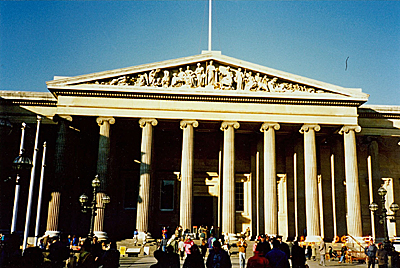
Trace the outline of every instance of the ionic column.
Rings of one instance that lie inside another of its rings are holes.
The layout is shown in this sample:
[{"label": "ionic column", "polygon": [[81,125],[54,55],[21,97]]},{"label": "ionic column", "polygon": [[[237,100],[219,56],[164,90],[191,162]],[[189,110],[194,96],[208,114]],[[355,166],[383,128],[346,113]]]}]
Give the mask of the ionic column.
[{"label": "ionic column", "polygon": [[55,145],[55,151],[54,162],[55,170],[54,179],[50,182],[52,190],[48,208],[48,213],[46,229],[45,235],[49,235],[51,237],[57,236],[60,233],[58,224],[59,220],[60,203],[61,193],[62,184],[64,184],[67,178],[66,174],[67,170],[67,158],[66,154],[67,146],[66,144],[67,140],[67,136],[68,122],[73,120],[71,116],[65,116],[61,117],[57,114],[52,120],[58,123],[58,128],[57,137]]},{"label": "ionic column", "polygon": [[136,227],[139,232],[139,238],[143,239],[144,235],[143,234],[148,231],[149,214],[150,204],[150,189],[151,167],[151,160],[153,128],[158,123],[156,119],[140,119],[139,124],[142,129],[141,154],[140,173],[139,196],[138,194],[137,210]]},{"label": "ionic column", "polygon": [[306,200],[305,198],[306,208],[306,220],[307,236],[306,241],[315,242],[319,242],[320,240],[319,206],[318,191],[317,169],[316,146],[315,132],[320,130],[320,125],[313,125],[305,124],[301,127],[300,131],[304,136],[304,159],[305,181],[305,192]]},{"label": "ionic column", "polygon": [[[100,128],[99,135],[100,133],[99,142],[98,152],[97,169],[97,174],[101,183],[99,192],[96,197],[99,207],[103,206],[101,201],[107,186],[108,172],[109,161],[110,155],[110,125],[115,123],[115,119],[112,117],[98,117],[96,120]],[[104,208],[98,208],[96,213],[94,225],[94,234],[101,240],[107,238],[107,234],[103,231],[104,217]]]},{"label": "ionic column", "polygon": [[181,177],[180,210],[180,224],[183,228],[183,231],[187,229],[192,230],[192,224],[193,202],[193,167],[194,131],[194,127],[198,127],[198,122],[194,121],[182,120],[180,123],[180,128],[183,129],[182,157],[181,162]]},{"label": "ionic column", "polygon": [[275,139],[275,130],[280,130],[280,125],[276,123],[267,122],[262,124],[260,131],[264,133],[264,203],[265,233],[274,236],[278,234],[277,209],[277,191],[276,168],[276,162]]},{"label": "ionic column", "polygon": [[235,234],[235,169],[234,164],[235,160],[234,143],[234,129],[238,129],[241,125],[237,122],[222,122],[220,130],[224,131],[223,158],[223,162],[222,201],[222,232],[229,234]]},{"label": "ionic column", "polygon": [[356,143],[355,132],[361,132],[361,126],[343,126],[338,133],[344,135],[344,143],[345,165],[346,188],[347,206],[347,229],[349,234],[355,237],[362,237],[362,225],[361,210],[360,195],[358,174],[358,170],[356,148]]}]

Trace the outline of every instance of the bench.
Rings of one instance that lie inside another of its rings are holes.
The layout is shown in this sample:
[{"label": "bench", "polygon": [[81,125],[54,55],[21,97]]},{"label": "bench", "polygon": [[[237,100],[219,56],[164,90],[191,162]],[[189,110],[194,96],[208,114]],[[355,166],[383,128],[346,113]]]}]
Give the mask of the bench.
[{"label": "bench", "polygon": [[129,256],[127,257],[138,257],[140,253],[141,249],[139,248],[129,248],[126,250],[126,254]]}]

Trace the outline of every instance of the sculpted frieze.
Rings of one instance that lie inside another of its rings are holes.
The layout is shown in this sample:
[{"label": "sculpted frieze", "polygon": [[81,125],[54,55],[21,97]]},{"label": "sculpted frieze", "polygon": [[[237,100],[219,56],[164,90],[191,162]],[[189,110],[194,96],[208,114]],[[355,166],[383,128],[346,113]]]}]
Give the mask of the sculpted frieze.
[{"label": "sculpted frieze", "polygon": [[184,66],[173,67],[162,69],[153,69],[149,71],[99,80],[89,83],[92,84],[128,86],[159,88],[170,88],[194,89],[198,88],[220,90],[254,91],[279,93],[288,92],[329,93],[322,90],[316,90],[315,88],[299,84],[266,74],[261,74],[252,70],[241,69],[241,67],[229,66],[223,64],[215,63],[211,60],[206,62],[199,62],[195,64]]}]

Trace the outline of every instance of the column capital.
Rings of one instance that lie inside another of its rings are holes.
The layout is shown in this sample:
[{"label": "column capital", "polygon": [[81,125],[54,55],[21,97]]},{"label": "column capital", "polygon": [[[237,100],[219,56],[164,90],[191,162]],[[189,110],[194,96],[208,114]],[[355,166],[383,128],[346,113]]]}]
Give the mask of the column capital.
[{"label": "column capital", "polygon": [[319,131],[320,130],[320,126],[317,124],[304,124],[299,131],[302,135],[303,134],[307,132],[312,129],[315,131]]},{"label": "column capital", "polygon": [[237,121],[223,121],[221,124],[220,130],[221,129],[223,131],[229,129],[227,128],[232,127],[236,129],[237,129],[241,126],[240,125]]},{"label": "column capital", "polygon": [[275,130],[279,130],[280,128],[280,127],[279,123],[273,122],[264,122],[261,127],[260,130],[261,132],[265,132],[269,130],[270,128]]},{"label": "column capital", "polygon": [[104,125],[102,124],[106,121],[108,121],[109,124],[114,124],[115,122],[115,118],[111,117],[97,117],[96,119],[96,123],[97,122],[99,126]]},{"label": "column capital", "polygon": [[148,122],[150,124],[153,126],[155,126],[159,123],[158,122],[156,119],[152,118],[142,118],[139,120],[139,124],[141,128],[144,128]]},{"label": "column capital", "polygon": [[63,122],[67,121],[72,122],[73,120],[72,116],[68,115],[63,115],[57,114],[53,116],[53,121],[55,122],[59,122],[63,120],[65,121]]},{"label": "column capital", "polygon": [[198,121],[194,120],[184,120],[180,121],[180,127],[181,129],[185,129],[188,125],[192,125],[194,127],[198,127],[199,124]]},{"label": "column capital", "polygon": [[357,125],[346,125],[342,127],[339,132],[340,135],[343,135],[343,133],[347,134],[348,133],[351,131],[359,132],[361,131],[361,127]]}]

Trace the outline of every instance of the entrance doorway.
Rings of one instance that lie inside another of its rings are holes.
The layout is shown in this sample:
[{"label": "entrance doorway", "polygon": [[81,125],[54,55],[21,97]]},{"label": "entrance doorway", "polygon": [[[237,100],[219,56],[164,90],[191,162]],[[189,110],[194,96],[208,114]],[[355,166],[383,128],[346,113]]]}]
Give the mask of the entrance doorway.
[{"label": "entrance doorway", "polygon": [[193,209],[194,207],[193,216],[193,225],[198,227],[202,225],[204,226],[208,226],[209,227],[215,225],[215,221],[216,213],[214,213],[214,197],[210,196],[195,196],[194,199],[194,204]]}]

